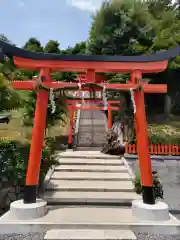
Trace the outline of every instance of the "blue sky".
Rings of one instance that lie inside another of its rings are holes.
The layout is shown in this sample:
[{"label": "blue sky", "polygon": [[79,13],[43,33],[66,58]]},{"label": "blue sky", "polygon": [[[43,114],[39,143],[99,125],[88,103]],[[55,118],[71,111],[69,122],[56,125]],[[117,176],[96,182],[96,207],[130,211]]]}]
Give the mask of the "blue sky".
[{"label": "blue sky", "polygon": [[35,37],[40,40],[43,45],[45,45],[47,41],[51,39],[59,41],[61,49],[67,48],[68,46],[72,46],[76,43],[88,39],[89,30],[91,25],[91,16],[94,11],[100,7],[102,0],[0,0],[0,34],[4,34],[6,36],[14,43],[19,47],[23,46],[26,41],[31,37]]}]

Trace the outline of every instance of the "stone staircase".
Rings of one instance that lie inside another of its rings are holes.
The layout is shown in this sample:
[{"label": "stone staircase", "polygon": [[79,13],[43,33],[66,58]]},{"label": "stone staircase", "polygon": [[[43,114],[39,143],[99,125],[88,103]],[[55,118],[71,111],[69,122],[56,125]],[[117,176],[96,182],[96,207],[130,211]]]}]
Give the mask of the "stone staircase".
[{"label": "stone staircase", "polygon": [[77,143],[77,150],[100,150],[102,147],[104,143],[106,134],[106,121],[104,113],[100,111],[81,111],[79,127]]},{"label": "stone staircase", "polygon": [[[46,240],[73,239],[71,240],[86,239],[91,240],[100,239],[102,240],[107,239],[122,239],[127,240],[136,239],[135,235],[128,226],[128,222],[132,222],[131,209],[131,201],[139,197],[134,193],[132,183],[128,171],[119,157],[106,155],[96,151],[77,151],[73,152],[64,152],[59,155],[59,160],[60,166],[57,166],[46,189],[45,195],[43,197],[48,203],[52,207],[56,206],[56,213],[54,216],[54,221],[57,217],[61,223],[61,227],[56,226],[55,228],[48,231],[45,237]],[[120,222],[124,222],[121,227]]]},{"label": "stone staircase", "polygon": [[[98,151],[68,151],[58,154],[60,166],[57,166],[51,176],[46,186],[46,191],[41,197],[49,203],[46,209],[44,200],[38,199],[34,206],[30,206],[18,205],[18,208],[12,208],[0,218],[0,233],[5,234],[9,233],[13,234],[34,233],[45,232],[44,240],[118,240],[129,240],[136,239],[139,233],[170,234],[179,235],[180,222],[171,214],[169,220],[161,221],[154,221],[143,220],[133,215],[131,206],[131,202],[135,199],[142,198],[134,193],[132,184],[125,161],[116,156],[111,156],[103,154]],[[37,214],[37,218],[34,217],[36,208]],[[29,207],[32,208],[32,216]],[[145,238],[137,238],[139,240]]]}]

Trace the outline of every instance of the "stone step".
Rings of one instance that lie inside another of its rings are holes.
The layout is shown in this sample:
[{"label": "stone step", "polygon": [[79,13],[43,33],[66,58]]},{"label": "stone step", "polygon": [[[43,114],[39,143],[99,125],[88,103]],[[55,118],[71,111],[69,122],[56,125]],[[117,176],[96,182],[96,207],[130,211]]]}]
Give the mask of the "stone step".
[{"label": "stone step", "polygon": [[92,229],[52,229],[47,232],[44,238],[44,240],[135,240],[137,239],[133,232],[130,230],[106,230],[100,229],[102,230]]},{"label": "stone step", "polygon": [[94,142],[98,143],[96,144],[103,143],[105,142],[105,139],[102,137],[101,137],[94,135],[95,136],[89,135],[81,135],[83,136],[78,136],[78,142],[84,143],[87,144]]},{"label": "stone step", "polygon": [[86,132],[84,129],[79,129],[80,132],[78,137],[87,136],[92,136],[93,135],[92,132],[88,132],[93,130],[91,129],[93,128],[88,128]]},{"label": "stone step", "polygon": [[92,151],[92,150],[96,151],[100,151],[102,148],[102,143],[101,146],[96,147],[98,146],[93,147],[95,146],[79,146],[79,144],[78,144],[75,150],[76,151],[84,151],[82,152],[88,151]]},{"label": "stone step", "polygon": [[[85,147],[89,147],[89,148],[93,146],[93,145],[92,141],[90,141],[86,142],[85,140],[83,141],[81,140],[80,142],[78,139],[78,146]],[[102,145],[101,144],[101,146],[102,146]]]},{"label": "stone step", "polygon": [[[93,120],[89,119],[83,119],[83,121],[81,121],[81,126],[87,125],[87,126],[92,124]],[[104,127],[104,119],[102,123],[102,120],[96,120],[96,125],[103,125]]]},{"label": "stone step", "polygon": [[96,138],[103,140],[107,140],[105,138],[105,134],[98,131],[94,131],[93,135],[93,139]]},{"label": "stone step", "polygon": [[46,215],[40,218],[36,219],[30,219],[26,220],[18,219],[16,215],[11,211],[9,211],[0,218],[0,234],[14,233],[13,234],[17,233],[38,232],[40,228],[41,232],[46,232],[51,229],[73,229],[75,232],[78,229],[88,229],[90,230],[95,229],[112,230],[137,229],[142,232],[154,233],[163,234],[168,234],[170,233],[175,234],[179,233],[180,222],[174,216],[170,215],[170,219],[167,221],[144,221],[137,218],[133,216],[131,208],[117,206],[86,206],[61,205],[57,206],[48,206],[48,210]]},{"label": "stone step", "polygon": [[108,191],[127,192],[131,192],[134,190],[133,185],[131,181],[92,181],[88,180],[80,181],[82,180],[77,181],[71,180],[50,180],[49,184],[48,184],[46,189],[48,190],[55,191],[96,191]]},{"label": "stone step", "polygon": [[81,123],[79,128],[80,130],[83,129],[81,130],[91,129],[95,129],[105,131],[105,125],[103,124],[96,124],[98,125],[92,124],[88,125],[82,124],[81,126]]},{"label": "stone step", "polygon": [[87,165],[113,165],[120,166],[124,164],[122,160],[120,159],[96,159],[90,158],[86,159],[80,158],[81,159],[74,158],[76,159],[72,158],[61,158],[60,157],[59,162],[62,166],[63,164],[68,165],[77,165],[81,164],[82,166],[82,164]]},{"label": "stone step", "polygon": [[88,133],[92,135],[93,132],[93,134],[97,132],[98,133],[102,134],[102,136],[105,136],[106,134],[106,128],[103,126],[96,126],[96,127],[91,125],[87,126],[84,125],[83,127],[79,127],[79,133],[81,134],[86,133],[86,134]]},{"label": "stone step", "polygon": [[47,201],[48,203],[54,205],[54,204],[58,205],[63,204],[78,204],[85,205],[89,204],[100,205],[116,205],[127,206],[131,206],[133,200],[140,199],[141,199],[141,196],[133,192],[95,192],[91,191],[87,192],[77,191],[79,192],[70,191],[56,192],[50,191],[46,191],[44,195],[43,194],[43,199]]},{"label": "stone step", "polygon": [[111,181],[115,180],[120,181],[126,181],[131,180],[130,175],[127,173],[116,173],[104,172],[106,173],[100,172],[101,173],[93,172],[68,172],[54,171],[53,176],[52,174],[51,179],[56,180],[100,180],[107,181],[107,180]]},{"label": "stone step", "polygon": [[63,152],[59,154],[60,157],[67,158],[88,158],[93,159],[91,158],[95,159],[93,158],[100,159],[120,159],[120,156],[115,156],[101,153],[100,151],[75,151],[71,152],[65,151],[67,152]]},{"label": "stone step", "polygon": [[90,141],[92,143],[95,142],[98,144],[101,143],[105,143],[105,142],[104,138],[99,138],[99,135],[98,137],[96,136],[86,136],[82,135],[84,136],[78,137],[78,141],[82,143],[89,144]]},{"label": "stone step", "polygon": [[104,144],[104,142],[99,142],[101,141],[96,142],[98,141],[89,141],[87,142],[83,140],[84,141],[81,140],[80,142],[78,139],[78,146],[82,147],[86,148],[84,147],[89,147],[89,150],[91,146],[91,148],[94,147],[99,147],[100,149],[101,150]]},{"label": "stone step", "polygon": [[85,164],[79,165],[64,165],[66,164],[58,166],[54,169],[57,171],[72,171],[85,172],[83,171],[92,172],[114,172],[125,173],[129,171],[125,168],[125,166],[102,165],[83,165]]},{"label": "stone step", "polygon": [[78,137],[78,141],[81,142],[86,142],[87,143],[92,142],[93,137],[91,136],[93,135],[87,134],[82,134],[84,135],[79,135]]}]

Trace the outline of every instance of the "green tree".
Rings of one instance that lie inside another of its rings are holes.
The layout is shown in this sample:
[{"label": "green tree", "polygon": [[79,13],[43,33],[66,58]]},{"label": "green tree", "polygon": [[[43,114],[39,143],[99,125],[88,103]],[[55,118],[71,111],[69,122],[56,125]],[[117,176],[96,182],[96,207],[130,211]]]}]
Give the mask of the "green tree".
[{"label": "green tree", "polygon": [[164,13],[170,10],[174,9],[173,3],[172,0],[147,0],[146,3],[148,5],[148,9],[151,14],[157,19],[161,19],[162,18]]},{"label": "green tree", "polygon": [[[1,112],[17,108],[19,108],[21,104],[21,100],[19,94],[8,84],[8,80],[11,80],[13,76],[13,73],[15,69],[15,67],[13,64],[11,59],[7,58],[4,59],[6,60],[2,63],[0,63],[0,112]],[[0,40],[1,40],[10,44],[14,44],[5,36],[6,35],[0,34]]]},{"label": "green tree", "polygon": [[[13,65],[12,60],[6,57],[4,62],[2,63],[0,63],[0,72],[4,74],[3,75],[8,79],[11,80],[13,76],[13,74],[12,74],[15,70],[15,66]],[[14,45],[5,35],[1,34],[0,35],[0,40],[1,40],[10,44]]]},{"label": "green tree", "polygon": [[4,34],[0,34],[0,40],[6,42],[10,44],[12,44],[12,43]]},{"label": "green tree", "polygon": [[[134,55],[151,54],[157,51],[163,51],[176,46],[180,44],[180,24],[179,11],[177,1],[177,6],[173,5],[171,0],[149,0],[145,1],[131,0],[113,0],[110,2],[104,2],[100,10],[93,16],[92,27],[91,27],[89,40],[87,46],[89,54],[99,55],[103,54],[112,55]],[[178,56],[175,60],[170,62],[168,68],[164,73],[144,75],[145,79],[147,77],[154,83],[164,83],[168,84],[168,96],[173,100],[180,88],[180,85],[178,79],[178,70],[180,66],[180,57]],[[154,111],[158,108],[163,112],[164,99],[163,95],[159,96],[149,95],[146,99],[148,103],[148,108]],[[157,106],[156,101],[163,103]]]},{"label": "green tree", "polygon": [[0,73],[0,112],[2,112],[7,110],[11,110],[17,108],[19,108],[21,104],[21,100],[19,94],[13,89],[9,86],[8,87],[7,81],[2,73]]},{"label": "green tree", "polygon": [[140,53],[145,53],[152,44],[155,33],[153,28],[152,17],[148,10],[147,5],[140,1],[126,0],[119,1],[117,0],[113,0],[112,2],[108,2],[104,3],[100,10],[93,16],[92,27],[91,27],[89,40],[87,45],[89,53],[92,54],[120,55],[136,55]]},{"label": "green tree", "polygon": [[[59,96],[54,98],[56,105],[55,113],[54,111],[52,114],[52,108],[51,101],[49,100],[47,112],[46,125],[46,129],[47,129],[56,123],[57,120],[61,120],[64,122],[65,122],[64,115],[66,115],[66,107],[65,102],[64,100],[66,96],[62,95],[64,94],[62,92]],[[24,116],[23,114],[24,120],[24,124],[28,126],[33,126],[33,122],[36,104],[36,93],[35,91],[31,91],[27,99],[24,104]]]},{"label": "green tree", "polygon": [[[153,43],[153,39],[155,35],[154,22],[151,14],[149,13],[147,4],[143,3],[142,1],[124,0],[119,1],[117,0],[113,0],[110,2],[105,2],[97,13],[93,17],[92,26],[90,32],[90,36],[87,45],[87,49],[89,54],[98,55],[138,55],[146,53]],[[113,74],[106,75],[110,82],[114,81],[117,82],[124,82],[129,76]],[[120,98],[126,100],[126,104],[123,105],[128,107],[126,109],[132,109],[132,104],[130,100],[130,94],[126,94],[122,91]],[[132,111],[127,114],[132,114]]]},{"label": "green tree", "polygon": [[[47,113],[46,126],[46,128],[48,128],[53,125],[54,125],[57,120],[64,120],[63,116],[67,113],[66,112],[64,101],[60,101],[65,97],[63,93],[62,93],[58,95],[60,99],[58,100],[54,95],[54,93],[53,93],[55,104],[56,106],[55,111],[52,111],[52,102],[49,98]],[[50,40],[47,44],[44,50],[41,44],[38,40],[34,38],[30,38],[27,42],[24,47],[25,50],[37,52],[43,52],[45,51],[50,53],[55,52],[53,51],[59,52],[59,43],[56,41]],[[33,121],[35,109],[36,101],[36,93],[35,91],[31,91],[28,96],[27,99],[24,104],[24,113],[23,117],[24,121],[23,121],[25,125],[33,125]],[[21,69],[21,73],[22,73],[30,79],[34,76],[39,74],[39,72],[35,71],[31,71],[27,70],[23,71]],[[58,101],[60,102],[60,104],[56,104]]]},{"label": "green tree", "polygon": [[44,52],[47,53],[58,53],[56,54],[60,53],[60,48],[59,50],[60,43],[59,45],[58,41],[50,40],[46,45],[44,49]]},{"label": "green tree", "polygon": [[28,51],[37,52],[43,52],[43,48],[40,42],[40,41],[35,38],[30,38],[25,44],[23,48]]},{"label": "green tree", "polygon": [[68,47],[67,52],[69,52],[69,54],[73,54],[78,55],[76,54],[81,54],[81,55],[86,53],[86,43],[87,42],[83,41],[82,42],[75,44],[75,46],[71,48],[69,48]]}]

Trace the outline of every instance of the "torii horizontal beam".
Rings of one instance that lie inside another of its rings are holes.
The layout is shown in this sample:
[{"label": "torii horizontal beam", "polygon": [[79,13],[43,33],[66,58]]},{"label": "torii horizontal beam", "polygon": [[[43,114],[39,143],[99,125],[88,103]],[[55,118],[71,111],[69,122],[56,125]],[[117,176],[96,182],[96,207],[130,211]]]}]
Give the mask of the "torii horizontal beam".
[{"label": "torii horizontal beam", "polygon": [[[71,108],[78,110],[87,110],[85,111],[92,110],[104,110],[104,107],[89,106],[73,106],[69,105],[68,108],[69,109],[73,109]],[[113,112],[113,109],[115,111],[120,109],[120,107],[115,107],[111,106],[110,108]]]},{"label": "torii horizontal beam", "polygon": [[167,67],[168,65],[168,61],[152,62],[128,62],[130,63],[124,62],[105,62],[83,61],[65,61],[43,60],[35,60],[22,58],[18,57],[14,57],[14,64],[19,68],[21,68],[33,70],[38,70],[43,68],[47,68],[51,69],[51,72],[83,72],[87,73],[87,69],[94,69],[95,72],[100,72],[98,73],[107,72],[116,72],[127,73],[132,72],[136,70],[140,70],[143,73],[147,73],[160,72],[164,71]]},{"label": "torii horizontal beam", "polygon": [[[165,84],[152,84],[142,83],[143,88],[145,93],[166,93],[167,91],[167,85]],[[12,87],[19,90],[31,90],[35,89],[37,83],[35,82],[37,81],[13,81],[12,83]],[[62,89],[66,87],[69,88],[73,87],[76,88],[76,87],[79,88],[79,86],[77,83],[61,82],[57,82],[53,81],[55,82],[44,82],[43,85],[48,88],[58,89],[60,88]],[[105,84],[106,89],[111,90],[115,89],[123,91],[129,91],[131,88],[134,89],[136,88],[140,85],[132,83],[124,84],[107,84],[109,83]],[[82,90],[84,91],[88,91],[91,89],[88,87],[86,87]],[[68,89],[68,91],[71,91],[71,89]]]},{"label": "torii horizontal beam", "polygon": [[[73,100],[69,99],[66,99],[65,102],[70,103],[80,103],[84,100],[86,102],[90,102],[101,103],[105,102],[102,100],[98,100],[94,99],[96,100],[92,99],[86,99],[88,100],[84,99],[83,100],[81,99],[71,99]],[[108,100],[106,101],[110,104],[116,104],[120,102],[119,100]]]},{"label": "torii horizontal beam", "polygon": [[[77,77],[77,79],[75,79],[80,81],[78,82],[85,83],[90,82],[88,81],[88,77],[87,74],[78,74]],[[104,76],[100,75],[96,75],[95,78],[95,82],[97,83],[101,83],[106,81]]]}]

